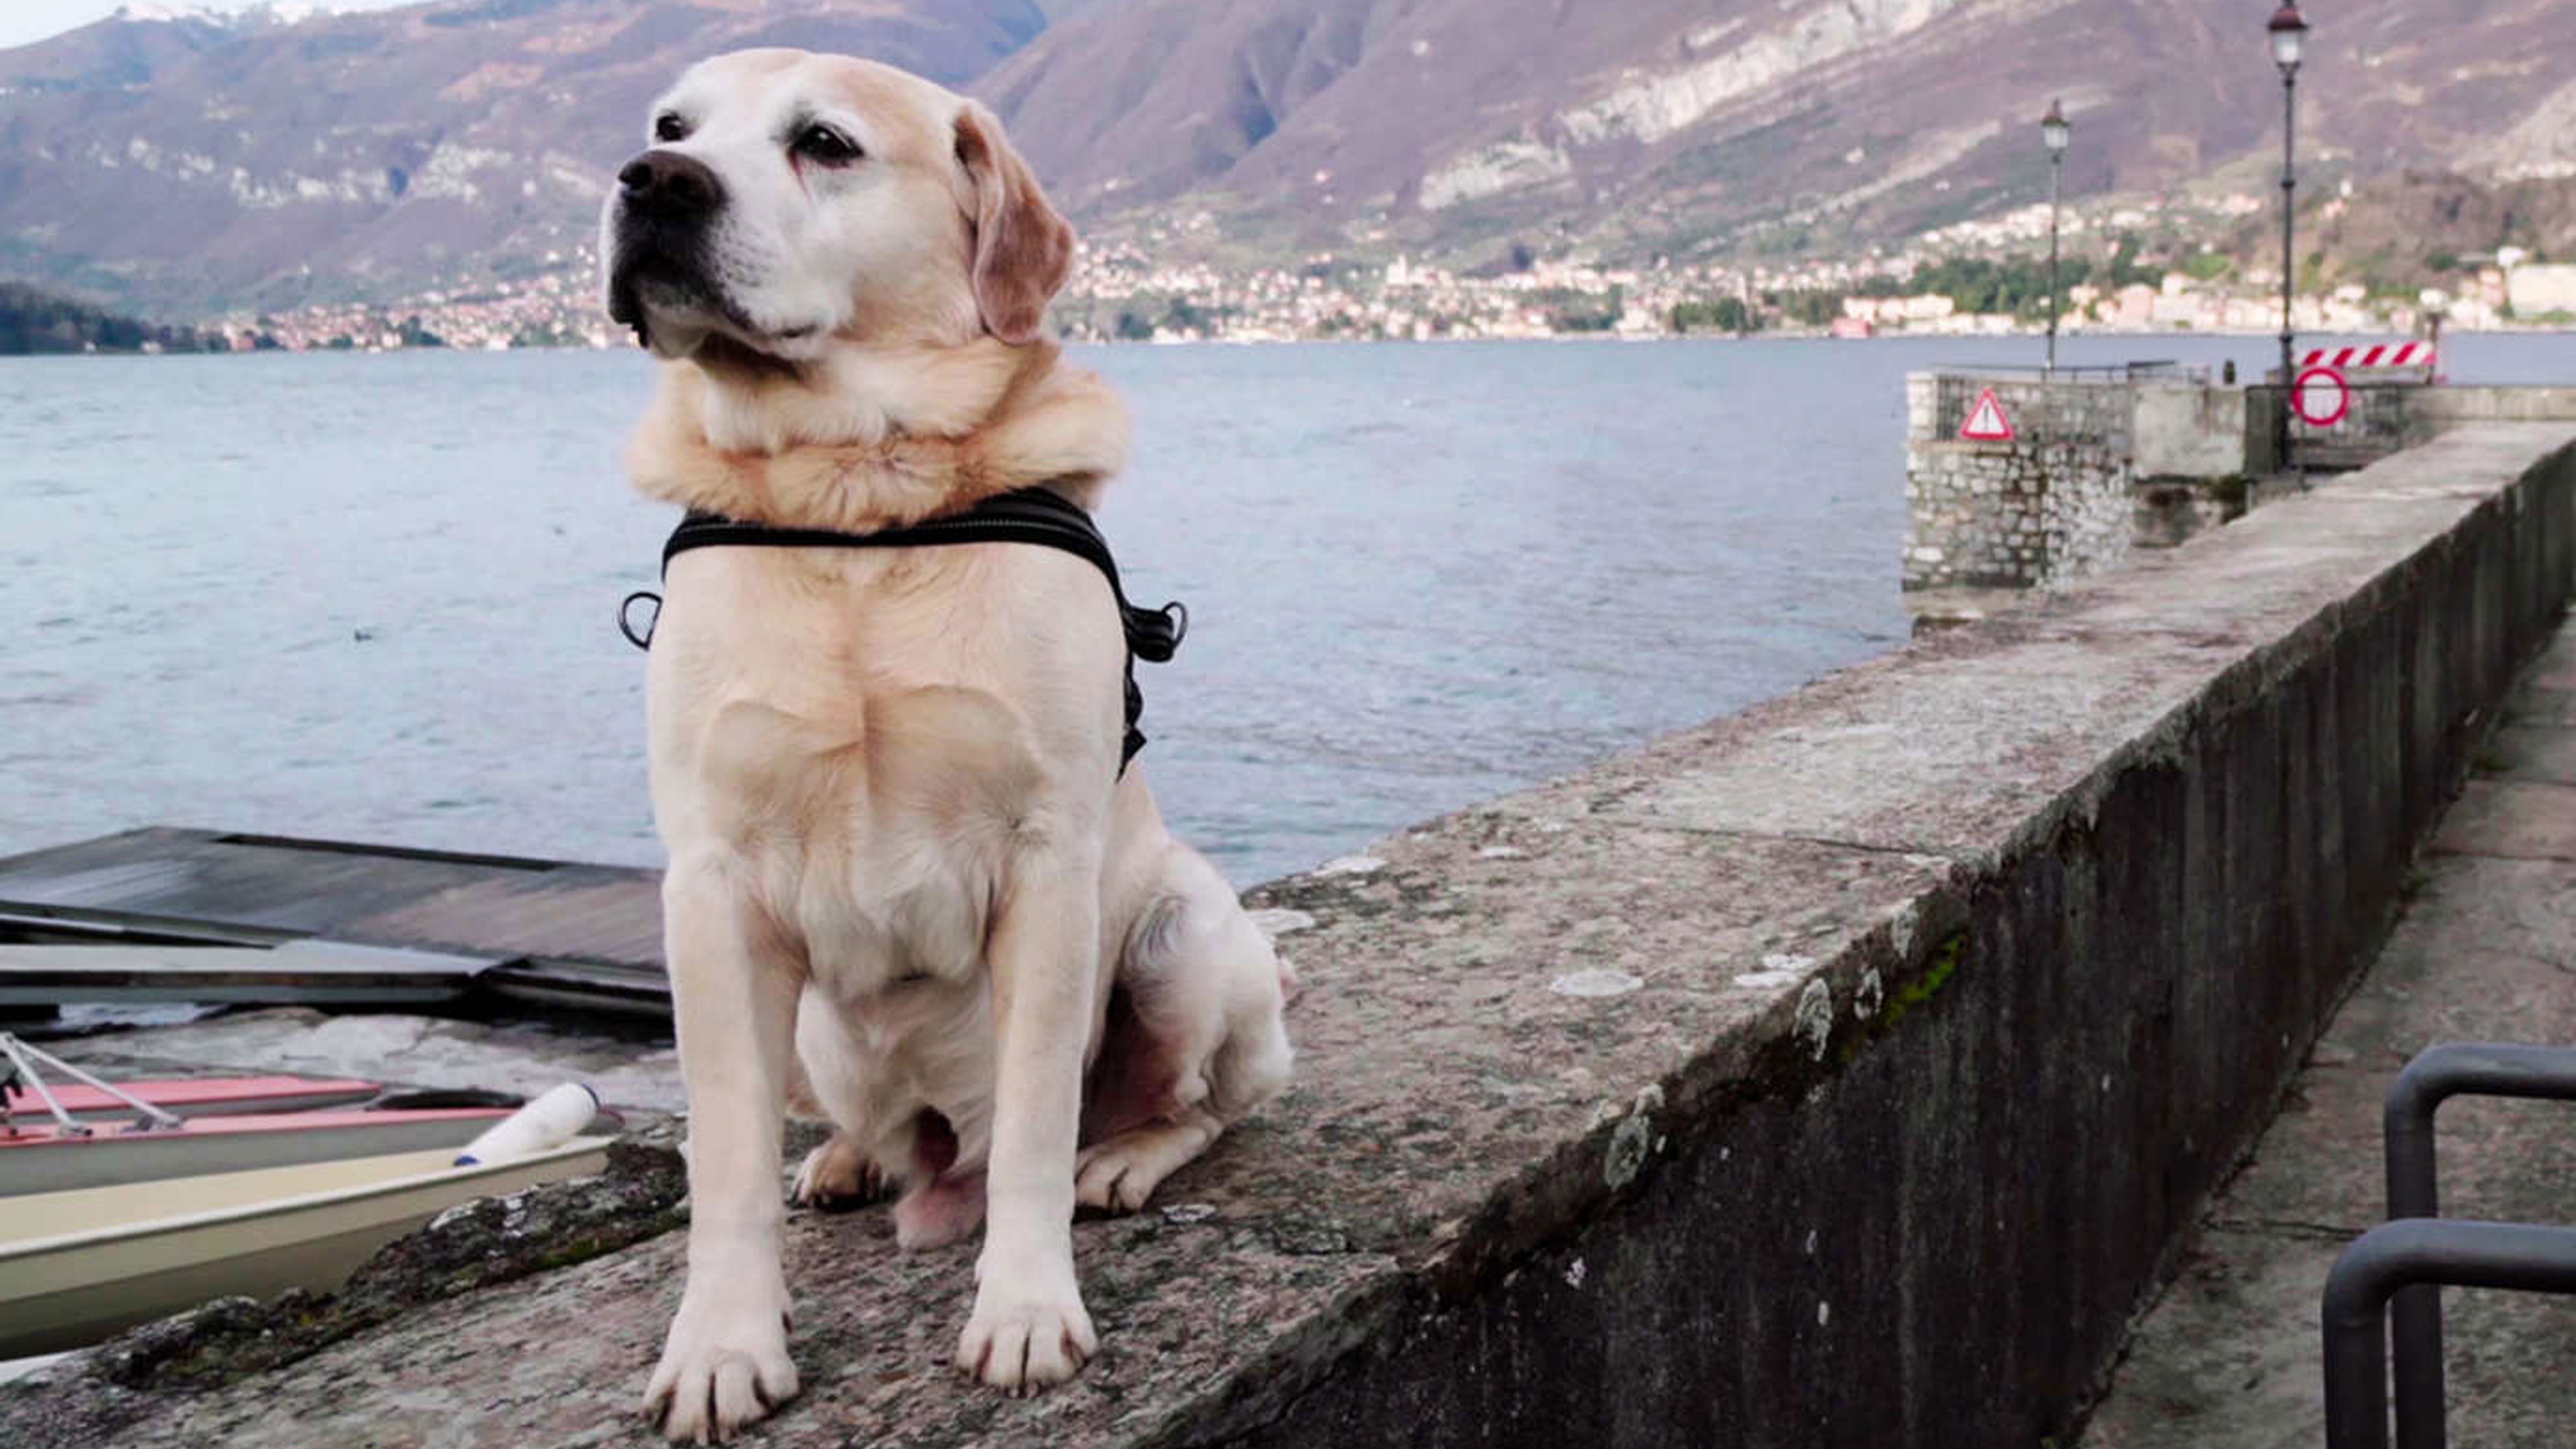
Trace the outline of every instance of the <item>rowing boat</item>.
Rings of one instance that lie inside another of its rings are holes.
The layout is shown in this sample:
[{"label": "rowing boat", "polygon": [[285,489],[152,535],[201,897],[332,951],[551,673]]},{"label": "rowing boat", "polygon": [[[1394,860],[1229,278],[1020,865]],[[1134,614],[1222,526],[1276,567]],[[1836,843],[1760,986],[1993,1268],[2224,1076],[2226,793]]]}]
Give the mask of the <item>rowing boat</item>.
[{"label": "rowing boat", "polygon": [[[130,1097],[179,1117],[316,1110],[354,1105],[376,1097],[382,1089],[378,1083],[341,1079],[320,1079],[280,1075],[272,1076],[129,1079],[118,1085]],[[136,1116],[134,1108],[111,1092],[81,1084],[54,1087],[51,1094],[77,1120],[93,1124]],[[44,1110],[35,1092],[13,1086],[0,1095],[0,1103],[13,1113],[32,1113]]]},{"label": "rowing boat", "polygon": [[512,1112],[499,1106],[423,1109],[366,1109],[193,1117],[166,1124],[121,1127],[27,1122],[0,1134],[0,1198],[15,1206],[20,1195],[151,1182],[172,1178],[464,1145]]},{"label": "rowing boat", "polygon": [[93,1342],[126,1327],[231,1294],[265,1298],[294,1287],[330,1291],[379,1247],[459,1202],[596,1172],[604,1166],[610,1137],[584,1136],[539,1152],[495,1162],[455,1165],[453,1147],[167,1179],[144,1190],[124,1185],[30,1194],[10,1199],[0,1218],[0,1359],[46,1353]]}]

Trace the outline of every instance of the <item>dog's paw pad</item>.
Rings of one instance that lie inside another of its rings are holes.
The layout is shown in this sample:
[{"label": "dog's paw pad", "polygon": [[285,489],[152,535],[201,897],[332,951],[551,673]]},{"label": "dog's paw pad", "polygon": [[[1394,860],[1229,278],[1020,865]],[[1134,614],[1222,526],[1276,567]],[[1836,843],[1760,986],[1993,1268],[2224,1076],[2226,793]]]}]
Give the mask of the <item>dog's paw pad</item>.
[{"label": "dog's paw pad", "polygon": [[762,1418],[799,1391],[799,1377],[786,1348],[783,1307],[743,1303],[715,1309],[696,1308],[685,1295],[661,1358],[648,1383],[643,1409],[670,1439],[719,1443],[744,1426]]},{"label": "dog's paw pad", "polygon": [[1018,1397],[1071,1379],[1098,1347],[1097,1335],[1077,1294],[1053,1301],[1037,1298],[1004,1300],[989,1292],[979,1293],[974,1312],[960,1337],[955,1361],[959,1367],[986,1384]]},{"label": "dog's paw pad", "polygon": [[851,1210],[864,1205],[881,1195],[884,1184],[873,1165],[842,1139],[835,1136],[807,1154],[797,1172],[788,1196],[790,1202],[828,1212]]},{"label": "dog's paw pad", "polygon": [[1076,1204],[1117,1215],[1141,1210],[1163,1181],[1205,1148],[1215,1135],[1215,1129],[1184,1125],[1143,1127],[1105,1139],[1081,1151],[1076,1162]]},{"label": "dog's paw pad", "polygon": [[1130,1153],[1113,1149],[1086,1154],[1077,1167],[1076,1204],[1114,1214],[1132,1213],[1142,1208],[1156,1183],[1149,1175],[1148,1166]]}]

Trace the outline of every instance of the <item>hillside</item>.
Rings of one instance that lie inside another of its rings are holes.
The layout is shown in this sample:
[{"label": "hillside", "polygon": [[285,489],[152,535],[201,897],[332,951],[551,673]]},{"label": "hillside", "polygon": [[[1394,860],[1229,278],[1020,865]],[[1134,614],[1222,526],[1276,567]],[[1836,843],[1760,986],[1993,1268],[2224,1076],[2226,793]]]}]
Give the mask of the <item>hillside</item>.
[{"label": "hillside", "polygon": [[[1774,256],[1894,238],[2036,201],[2047,180],[2032,118],[2058,95],[2077,125],[2064,179],[2073,198],[2224,187],[2262,198],[2278,133],[2278,83],[2262,44],[2262,5],[2148,0],[1624,0],[1615,7],[1515,0],[441,0],[404,9],[284,21],[112,20],[0,55],[0,268],[158,310],[269,307],[473,287],[577,265],[610,167],[631,149],[646,99],[694,57],[747,44],[792,44],[876,55],[989,98],[1070,210],[1105,238],[1172,215],[1206,212],[1210,248],[1274,259],[1312,252],[1413,253],[1472,267],[1515,253],[1588,249],[1610,258]],[[2576,85],[2563,60],[2576,0],[2346,0],[2320,16],[2302,99],[2303,171],[2317,182],[2458,171],[2485,185],[2576,174]]]},{"label": "hillside", "polygon": [[[2312,198],[2301,210],[2301,253],[2312,284],[2357,283],[2373,291],[2409,291],[2429,286],[2459,290],[2461,273],[2505,247],[2517,247],[2541,260],[2576,261],[2576,176],[2486,183],[2451,172],[2409,171],[2360,183],[2349,194]],[[2238,254],[2278,275],[2277,220],[2248,227],[2238,238]]]},{"label": "hillside", "polygon": [[[2070,195],[2163,192],[2271,155],[2278,142],[2278,82],[2260,31],[2265,6],[2103,0],[1625,0],[1613,26],[1595,9],[1544,0],[1120,0],[1053,28],[979,84],[1063,191],[1094,213],[1187,194],[1246,221],[1296,231],[1308,244],[1355,238],[1438,252],[1492,252],[1510,239],[1580,238],[1618,256],[1788,250],[1908,234],[2046,195],[2035,116],[2060,96],[2078,128],[2065,179]],[[2304,93],[2303,130],[2317,176],[2474,164],[2493,171],[2576,170],[2576,90],[2563,61],[2576,0],[2355,0],[2320,18]]]},{"label": "hillside", "polygon": [[978,75],[1045,26],[1033,0],[476,0],[319,16],[296,23],[108,20],[0,57],[0,268],[175,310],[219,304],[276,306],[461,283],[462,274],[540,269],[587,242],[606,179],[640,139],[644,107],[693,58],[754,44],[862,51],[952,83]]},{"label": "hillside", "polygon": [[0,356],[50,353],[227,350],[228,342],[219,336],[202,336],[190,328],[162,326],[111,313],[22,284],[0,281]]}]

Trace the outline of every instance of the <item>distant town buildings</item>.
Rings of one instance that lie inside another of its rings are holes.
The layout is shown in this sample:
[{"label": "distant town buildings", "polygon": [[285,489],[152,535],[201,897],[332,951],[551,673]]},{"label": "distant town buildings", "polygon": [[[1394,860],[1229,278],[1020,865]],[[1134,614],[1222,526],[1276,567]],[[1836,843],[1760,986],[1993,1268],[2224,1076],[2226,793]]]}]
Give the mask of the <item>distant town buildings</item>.
[{"label": "distant town buildings", "polygon": [[2553,314],[2576,315],[2576,264],[2537,265],[2524,263],[2504,272],[2507,303],[2518,317],[2540,318]]},{"label": "distant town buildings", "polygon": [[[1577,258],[1516,257],[1513,264],[1469,272],[1411,257],[1310,256],[1297,261],[1227,269],[1205,259],[1220,225],[1201,211],[1088,242],[1055,313],[1069,340],[1265,342],[1340,338],[1402,340],[1608,336],[1633,338],[1754,331],[1861,336],[1891,333],[1978,335],[2032,330],[2045,318],[2046,290],[2035,249],[2045,234],[2046,208],[2032,207],[1931,232],[1904,246],[1848,259],[1789,259],[1748,265],[1671,262],[1618,266]],[[2279,327],[2279,275],[2198,246],[2138,256],[2138,237],[2213,233],[2261,208],[2258,197],[2229,196],[2159,207],[2124,205],[2066,219],[2071,282],[2060,289],[2063,328],[2077,332],[2269,332]],[[550,254],[525,276],[460,283],[388,304],[350,304],[220,318],[211,324],[238,348],[609,347],[623,337],[602,312],[591,254]],[[2348,284],[2301,293],[2291,323],[2300,332],[2413,334],[2437,316],[2451,328],[2576,324],[2576,264],[2541,264],[2508,247],[2493,257],[2454,259],[2449,286],[2394,293]],[[1991,286],[1964,288],[1962,262],[1989,278]]]},{"label": "distant town buildings", "polygon": [[413,346],[442,346],[485,350],[545,346],[607,347],[621,332],[606,317],[592,258],[586,250],[572,254],[548,253],[542,269],[530,275],[430,291],[391,303],[318,305],[275,314],[231,314],[206,325],[231,337],[234,350],[275,347],[297,350],[346,349],[377,351]]}]

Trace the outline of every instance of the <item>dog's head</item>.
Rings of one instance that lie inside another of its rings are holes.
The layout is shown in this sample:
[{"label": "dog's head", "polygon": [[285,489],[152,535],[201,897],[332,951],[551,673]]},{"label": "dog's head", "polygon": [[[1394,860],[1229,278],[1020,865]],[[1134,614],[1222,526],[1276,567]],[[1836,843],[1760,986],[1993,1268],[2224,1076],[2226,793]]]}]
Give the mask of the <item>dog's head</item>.
[{"label": "dog's head", "polygon": [[915,76],[874,62],[788,50],[753,50],[717,57],[690,68],[650,111],[647,148],[623,167],[603,212],[601,251],[609,312],[662,357],[789,367],[823,358],[842,345],[955,345],[985,332],[1014,345],[1032,340],[1070,265],[1074,237],[987,109]]}]

